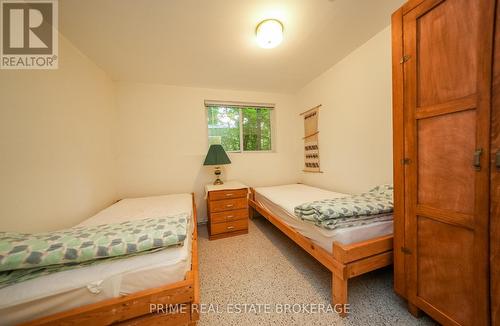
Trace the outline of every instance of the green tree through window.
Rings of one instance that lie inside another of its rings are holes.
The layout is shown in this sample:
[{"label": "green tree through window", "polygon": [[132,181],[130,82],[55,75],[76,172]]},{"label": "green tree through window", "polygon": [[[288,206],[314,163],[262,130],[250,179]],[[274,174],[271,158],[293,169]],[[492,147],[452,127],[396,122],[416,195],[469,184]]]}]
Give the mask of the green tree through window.
[{"label": "green tree through window", "polygon": [[268,151],[272,150],[271,113],[271,108],[251,107],[213,106],[207,106],[209,144],[221,144],[226,151]]}]

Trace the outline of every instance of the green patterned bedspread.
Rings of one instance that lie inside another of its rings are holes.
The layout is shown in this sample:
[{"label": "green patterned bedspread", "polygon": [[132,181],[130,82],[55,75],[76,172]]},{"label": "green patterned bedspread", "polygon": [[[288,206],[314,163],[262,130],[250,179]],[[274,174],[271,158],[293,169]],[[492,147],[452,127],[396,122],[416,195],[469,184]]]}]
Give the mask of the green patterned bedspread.
[{"label": "green patterned bedspread", "polygon": [[390,214],[393,210],[393,185],[382,185],[376,187],[365,193],[339,198],[316,201],[300,205],[294,208],[295,215],[303,220],[312,222],[318,226],[328,230],[364,225],[370,223],[393,219]]},{"label": "green patterned bedspread", "polygon": [[189,216],[186,212],[175,216],[156,218],[151,218],[112,224],[93,226],[84,226],[46,233],[30,234],[6,232],[0,232],[0,288],[40,276],[69,269],[91,265],[100,262],[128,257],[160,250],[170,246],[181,245],[186,238]]}]

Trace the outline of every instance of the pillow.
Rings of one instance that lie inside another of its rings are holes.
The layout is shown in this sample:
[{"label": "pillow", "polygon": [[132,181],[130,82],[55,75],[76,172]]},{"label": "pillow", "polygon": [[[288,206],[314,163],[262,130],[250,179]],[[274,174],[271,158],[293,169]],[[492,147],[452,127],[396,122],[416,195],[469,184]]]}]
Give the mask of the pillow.
[{"label": "pillow", "polygon": [[393,185],[391,184],[382,184],[384,185],[379,185],[373,188],[369,191],[369,193],[381,195],[392,195],[393,191]]}]

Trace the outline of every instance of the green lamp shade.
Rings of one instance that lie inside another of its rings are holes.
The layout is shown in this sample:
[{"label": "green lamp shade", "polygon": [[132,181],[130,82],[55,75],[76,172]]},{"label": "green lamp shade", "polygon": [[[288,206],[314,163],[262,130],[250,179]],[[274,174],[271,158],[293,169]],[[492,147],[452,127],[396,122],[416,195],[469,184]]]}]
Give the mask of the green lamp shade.
[{"label": "green lamp shade", "polygon": [[225,151],[222,146],[223,145],[218,144],[214,144],[212,145],[211,145],[208,152],[203,165],[215,165],[230,164],[231,162]]}]

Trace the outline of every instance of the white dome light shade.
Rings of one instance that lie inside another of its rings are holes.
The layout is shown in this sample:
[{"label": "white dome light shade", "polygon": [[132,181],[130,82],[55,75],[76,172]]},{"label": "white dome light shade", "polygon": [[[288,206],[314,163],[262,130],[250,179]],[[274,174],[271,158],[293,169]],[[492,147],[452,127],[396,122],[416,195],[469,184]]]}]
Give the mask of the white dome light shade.
[{"label": "white dome light shade", "polygon": [[257,25],[256,32],[256,36],[257,42],[261,48],[273,48],[277,46],[282,42],[283,38],[283,26],[281,22],[277,20],[273,19],[269,19],[263,21]]}]

